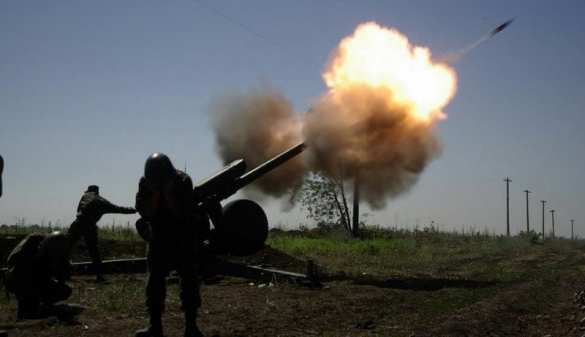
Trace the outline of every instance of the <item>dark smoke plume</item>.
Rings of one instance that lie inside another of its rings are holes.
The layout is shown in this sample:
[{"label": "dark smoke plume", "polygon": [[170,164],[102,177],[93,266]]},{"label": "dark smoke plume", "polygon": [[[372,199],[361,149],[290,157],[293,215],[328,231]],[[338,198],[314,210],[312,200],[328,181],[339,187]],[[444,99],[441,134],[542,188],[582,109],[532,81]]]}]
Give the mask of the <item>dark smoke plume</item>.
[{"label": "dark smoke plume", "polygon": [[[301,142],[301,126],[299,118],[294,112],[291,104],[283,95],[272,90],[266,90],[262,92],[258,91],[248,95],[235,95],[225,96],[213,104],[212,109],[213,126],[215,130],[217,149],[220,156],[226,164],[242,157],[246,162],[248,169],[252,169],[285,150]],[[301,156],[297,156],[280,167],[255,182],[252,187],[270,196],[279,197],[292,192],[301,185],[306,169]]]},{"label": "dark smoke plume", "polygon": [[213,116],[218,152],[225,163],[243,157],[250,169],[303,140],[308,146],[304,156],[298,156],[272,172],[252,185],[260,191],[271,196],[279,197],[298,189],[307,171],[318,172],[330,177],[350,183],[359,174],[361,198],[373,208],[383,207],[386,201],[410,189],[417,181],[420,174],[429,163],[440,154],[441,147],[430,126],[413,118],[410,106],[392,99],[392,93],[388,88],[357,85],[326,93],[317,100],[310,111],[301,117],[294,112],[291,104],[283,95],[272,90],[245,95],[233,95],[224,97],[214,105]]}]

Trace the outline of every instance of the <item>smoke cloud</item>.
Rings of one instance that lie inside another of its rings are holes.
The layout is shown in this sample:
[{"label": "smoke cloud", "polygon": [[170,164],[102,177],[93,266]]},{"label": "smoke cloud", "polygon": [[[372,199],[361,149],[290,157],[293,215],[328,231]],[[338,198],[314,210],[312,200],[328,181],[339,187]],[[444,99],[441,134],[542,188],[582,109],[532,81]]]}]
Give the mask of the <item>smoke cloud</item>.
[{"label": "smoke cloud", "polygon": [[392,100],[392,93],[386,89],[369,87],[361,85],[326,94],[317,101],[312,110],[306,114],[303,133],[308,147],[308,163],[312,170],[349,182],[358,177],[360,186],[361,198],[374,208],[379,208],[385,206],[385,201],[396,196],[412,187],[427,164],[439,155],[441,147],[431,128],[426,125],[414,121],[409,113],[411,107]]},{"label": "smoke cloud", "polygon": [[371,22],[358,26],[352,35],[342,40],[330,60],[322,76],[329,89],[316,100],[305,114],[295,114],[291,104],[283,95],[273,90],[258,91],[248,95],[236,95],[224,97],[215,106],[213,114],[219,154],[226,163],[237,158],[244,158],[251,169],[292,146],[304,141],[308,147],[305,152],[263,178],[256,185],[260,191],[273,196],[281,196],[298,188],[306,172],[315,172],[348,183],[358,180],[361,199],[374,208],[384,207],[387,201],[409,190],[429,163],[440,155],[441,149],[440,143],[434,132],[434,125],[445,116],[442,110],[456,93],[456,73],[445,64],[433,62],[428,48],[411,45],[407,38],[399,32]]},{"label": "smoke cloud", "polygon": [[[294,113],[291,103],[281,94],[270,89],[256,91],[246,95],[228,95],[221,98],[212,105],[212,119],[216,137],[217,151],[225,164],[237,159],[244,158],[249,170],[302,141],[301,130],[301,122],[298,115]],[[306,171],[305,164],[300,156],[292,159],[277,169],[272,171],[254,183],[251,187],[271,196],[278,197],[282,196],[293,191],[301,185]]]}]

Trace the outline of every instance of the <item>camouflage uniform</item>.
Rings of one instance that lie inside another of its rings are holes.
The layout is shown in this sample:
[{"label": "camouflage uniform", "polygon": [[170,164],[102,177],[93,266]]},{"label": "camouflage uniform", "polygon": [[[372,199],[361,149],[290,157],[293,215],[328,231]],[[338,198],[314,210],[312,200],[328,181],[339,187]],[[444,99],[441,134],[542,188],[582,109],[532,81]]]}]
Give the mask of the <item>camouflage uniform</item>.
[{"label": "camouflage uniform", "polygon": [[[18,302],[17,319],[41,318],[43,310],[55,303],[67,299],[71,295],[72,289],[63,281],[68,277],[69,269],[68,248],[61,249],[63,253],[51,256],[51,252],[41,248],[51,236],[40,234],[30,234],[14,248],[7,259],[8,271],[6,279],[6,289],[15,294]],[[66,239],[63,235],[63,245],[67,245]]]},{"label": "camouflage uniform", "polygon": [[199,232],[202,227],[209,226],[207,218],[195,209],[193,198],[193,185],[189,176],[184,172],[177,170],[173,178],[159,191],[152,187],[144,176],[140,179],[138,192],[136,196],[136,208],[148,226],[148,276],[146,288],[146,304],[150,317],[150,335],[155,336],[162,335],[162,326],[161,317],[164,310],[164,303],[166,295],[166,278],[171,270],[176,270],[180,278],[180,297],[185,315],[185,325],[186,336],[198,335],[199,331],[196,325],[197,311],[201,303],[199,288],[200,251],[202,244],[202,239]]},{"label": "camouflage uniform", "polygon": [[71,225],[67,233],[69,235],[72,247],[82,237],[83,237],[93,263],[94,270],[99,279],[102,277],[101,259],[98,247],[98,230],[97,223],[104,214],[109,214],[113,213],[120,214],[132,214],[137,212],[134,208],[124,207],[118,206],[113,204],[106,199],[102,197],[97,192],[87,190],[81,198],[77,210],[77,217]]}]

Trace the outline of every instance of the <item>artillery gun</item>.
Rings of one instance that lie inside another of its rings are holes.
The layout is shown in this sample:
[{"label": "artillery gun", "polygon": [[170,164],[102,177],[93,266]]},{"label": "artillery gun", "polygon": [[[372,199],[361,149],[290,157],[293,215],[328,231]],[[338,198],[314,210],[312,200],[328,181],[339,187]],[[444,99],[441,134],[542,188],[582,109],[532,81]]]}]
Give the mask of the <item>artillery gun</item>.
[{"label": "artillery gun", "polygon": [[[251,255],[264,248],[268,233],[268,219],[262,207],[254,201],[246,199],[239,199],[231,201],[221,208],[221,202],[227,199],[246,186],[303,152],[306,147],[305,143],[299,143],[251,170],[246,172],[246,162],[242,159],[235,160],[213,175],[195,185],[193,193],[194,203],[208,213],[214,225],[214,230],[210,231],[207,239],[205,264],[208,273],[247,278],[266,282],[276,279],[283,279],[318,287],[319,283],[313,262],[308,261],[306,274],[304,274],[228,261],[224,256],[229,255],[241,257]],[[146,258],[135,258],[133,259],[120,259],[103,261],[102,265],[104,273],[141,273],[146,271]],[[72,273],[77,274],[91,274],[92,262],[87,262],[72,263]],[[143,237],[148,235],[144,231],[144,221],[138,219],[137,224],[137,230]],[[5,270],[0,269],[0,280]]]},{"label": "artillery gun", "polygon": [[239,190],[255,181],[299,154],[307,147],[304,143],[299,143],[246,173],[246,163],[242,158],[230,163],[217,173],[196,185],[194,189],[194,198],[199,207],[203,207],[209,215],[214,225],[214,230],[209,237],[210,247],[215,253],[243,256],[254,254],[263,247],[268,235],[268,222],[267,217],[262,207],[252,200],[240,199],[229,202],[218,212],[217,205],[234,194]]}]

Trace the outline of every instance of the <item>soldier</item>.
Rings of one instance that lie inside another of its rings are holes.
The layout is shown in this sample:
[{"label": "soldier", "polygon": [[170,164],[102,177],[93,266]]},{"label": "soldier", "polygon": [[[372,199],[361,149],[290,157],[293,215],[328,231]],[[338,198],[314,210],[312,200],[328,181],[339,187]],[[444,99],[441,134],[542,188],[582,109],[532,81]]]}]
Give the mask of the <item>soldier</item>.
[{"label": "soldier", "polygon": [[197,311],[201,303],[199,291],[199,278],[202,241],[202,231],[210,226],[206,215],[195,207],[193,199],[193,183],[186,173],[175,169],[169,158],[161,153],[155,153],[146,160],[144,175],[140,180],[138,192],[136,196],[136,208],[142,217],[137,223],[137,229],[148,242],[148,276],[146,288],[146,304],[150,318],[149,327],[136,332],[136,337],[158,337],[163,336],[162,316],[166,294],[166,278],[171,270],[176,270],[180,278],[180,296],[185,319],[184,337],[203,336],[196,323]]},{"label": "soldier", "polygon": [[68,299],[72,291],[65,281],[69,274],[69,244],[67,236],[58,232],[49,235],[37,234],[30,234],[13,249],[7,260],[8,272],[6,276],[6,289],[15,294],[17,301],[17,320],[44,318],[54,313],[54,303]]},{"label": "soldier", "polygon": [[93,263],[93,267],[96,274],[96,278],[99,283],[104,281],[101,263],[101,259],[98,247],[98,232],[97,223],[104,214],[109,214],[113,213],[122,214],[133,214],[137,212],[134,208],[117,206],[107,200],[99,195],[99,187],[95,185],[90,185],[87,190],[83,195],[79,203],[77,210],[77,217],[71,225],[67,233],[70,239],[70,244],[72,248],[83,235],[84,240]]}]

